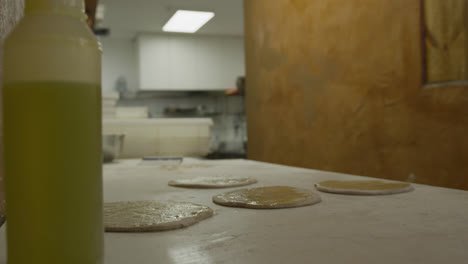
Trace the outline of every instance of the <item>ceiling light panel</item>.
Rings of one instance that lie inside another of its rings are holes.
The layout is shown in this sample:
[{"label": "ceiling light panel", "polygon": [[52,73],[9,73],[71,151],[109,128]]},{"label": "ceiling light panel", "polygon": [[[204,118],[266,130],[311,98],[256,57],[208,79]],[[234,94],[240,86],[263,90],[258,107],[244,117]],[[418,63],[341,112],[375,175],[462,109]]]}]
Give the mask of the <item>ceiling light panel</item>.
[{"label": "ceiling light panel", "polygon": [[204,25],[216,15],[212,12],[207,12],[184,10],[179,10],[175,12],[175,13],[163,27],[163,31],[168,32],[195,33]]}]

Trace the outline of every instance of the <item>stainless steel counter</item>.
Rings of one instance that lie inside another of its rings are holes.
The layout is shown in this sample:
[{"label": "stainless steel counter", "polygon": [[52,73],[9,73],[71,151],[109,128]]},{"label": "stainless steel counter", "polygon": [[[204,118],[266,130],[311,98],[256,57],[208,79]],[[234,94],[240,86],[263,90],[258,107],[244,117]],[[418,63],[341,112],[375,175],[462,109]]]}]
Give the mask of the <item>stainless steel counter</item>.
[{"label": "stainless steel counter", "polygon": [[[409,193],[381,196],[352,196],[321,193],[322,202],[316,205],[289,209],[259,210],[223,207],[212,203],[211,198],[215,194],[234,189],[186,189],[166,186],[168,181],[173,178],[206,175],[246,175],[255,177],[260,181],[252,186],[290,185],[314,190],[314,183],[325,179],[365,179],[362,177],[282,166],[243,160],[200,161],[187,159],[180,168],[138,165],[139,161],[127,160],[104,166],[105,201],[110,201],[147,199],[189,201],[210,206],[216,211],[213,217],[185,229],[154,233],[105,233],[106,264],[199,263],[426,263],[464,263],[468,261],[468,192],[415,184],[415,190]],[[0,231],[0,263],[5,264],[5,226]]]}]

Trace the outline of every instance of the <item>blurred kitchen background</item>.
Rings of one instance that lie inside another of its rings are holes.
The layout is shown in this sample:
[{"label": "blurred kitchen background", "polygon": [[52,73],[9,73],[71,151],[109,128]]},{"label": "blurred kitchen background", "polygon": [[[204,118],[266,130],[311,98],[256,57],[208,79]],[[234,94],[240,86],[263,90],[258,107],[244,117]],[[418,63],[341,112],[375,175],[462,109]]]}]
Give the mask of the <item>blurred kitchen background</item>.
[{"label": "blurred kitchen background", "polygon": [[[272,163],[468,190],[468,0],[357,0],[335,1],[284,0],[85,0],[89,21],[103,47],[102,75],[104,130],[105,134],[125,134],[122,158],[140,158],[144,156],[184,156],[210,158],[246,158]],[[212,12],[215,16],[194,33],[165,32],[163,28],[179,10]],[[4,39],[22,14],[23,0],[0,0],[0,40]],[[2,212],[2,182],[0,176],[0,216]]]},{"label": "blurred kitchen background", "polygon": [[[249,159],[295,166],[464,189],[468,188],[467,138],[468,116],[468,0],[378,0],[320,1],[298,0],[135,0],[87,0],[90,10],[97,1],[94,28],[103,46],[104,128],[105,133],[126,133],[122,158],[139,158],[150,155],[163,156],[193,156],[213,158],[228,158],[245,157]],[[169,33],[162,30],[179,10],[213,12],[213,17],[195,33]],[[246,111],[248,129],[246,134]]]},{"label": "blurred kitchen background", "polygon": [[[245,61],[243,31],[243,0],[204,0],[200,1],[168,0],[139,0],[135,1],[119,0],[100,0],[96,6],[94,28],[103,49],[102,70],[104,133],[126,133],[122,158],[134,158],[145,156],[181,155],[200,156],[211,158],[245,158],[247,142],[245,100]],[[214,16],[195,33],[164,32],[163,28],[177,10],[194,10],[213,12]]]}]

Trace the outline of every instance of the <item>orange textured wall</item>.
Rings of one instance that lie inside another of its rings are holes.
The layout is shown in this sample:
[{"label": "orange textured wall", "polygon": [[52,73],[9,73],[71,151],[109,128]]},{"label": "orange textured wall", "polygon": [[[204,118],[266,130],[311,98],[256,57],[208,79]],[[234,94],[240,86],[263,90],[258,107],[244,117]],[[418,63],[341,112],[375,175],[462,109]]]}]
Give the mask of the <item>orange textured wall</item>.
[{"label": "orange textured wall", "polygon": [[468,189],[468,87],[459,86],[424,88],[422,81],[423,68],[421,26],[421,0],[357,0],[335,1],[311,0],[245,0],[245,28],[247,72],[248,157],[252,159],[303,167],[399,180],[415,179],[415,182],[462,189]]}]

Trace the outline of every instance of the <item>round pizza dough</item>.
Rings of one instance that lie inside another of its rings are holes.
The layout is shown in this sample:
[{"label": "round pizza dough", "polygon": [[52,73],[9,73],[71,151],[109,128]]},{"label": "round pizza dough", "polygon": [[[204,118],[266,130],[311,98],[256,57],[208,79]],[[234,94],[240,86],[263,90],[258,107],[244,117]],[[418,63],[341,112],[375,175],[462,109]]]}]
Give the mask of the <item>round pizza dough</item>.
[{"label": "round pizza dough", "polygon": [[162,231],[186,227],[192,225],[213,215],[213,210],[209,207],[187,202],[171,202],[139,201],[125,201],[121,202],[116,202],[104,203],[104,221],[105,231],[110,232],[143,232]]},{"label": "round pizza dough", "polygon": [[319,195],[310,191],[310,190],[286,186],[272,186],[270,187],[263,187],[247,189],[241,189],[220,194],[213,197],[213,202],[221,205],[233,207],[241,207],[257,209],[265,209],[284,208],[297,207],[315,204],[321,201],[321,199]]},{"label": "round pizza dough", "polygon": [[228,177],[217,176],[213,177],[198,177],[190,179],[184,179],[172,180],[167,183],[171,186],[191,188],[224,188],[242,186],[257,183],[257,180],[250,177]]},{"label": "round pizza dough", "polygon": [[324,181],[316,184],[316,188],[320,191],[333,193],[344,194],[367,195],[378,195],[393,194],[407,192],[414,190],[410,183],[396,182],[389,182],[378,180],[356,180],[352,181],[336,180],[330,180],[328,181]]}]

